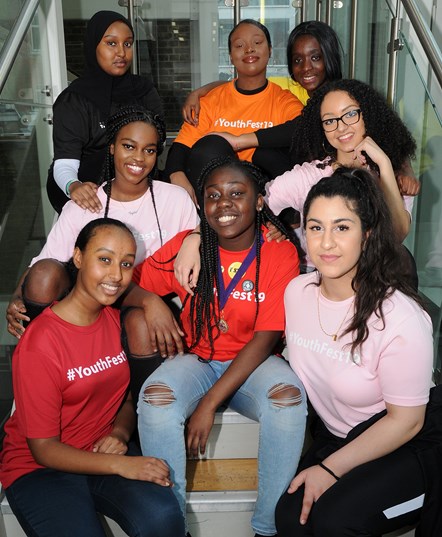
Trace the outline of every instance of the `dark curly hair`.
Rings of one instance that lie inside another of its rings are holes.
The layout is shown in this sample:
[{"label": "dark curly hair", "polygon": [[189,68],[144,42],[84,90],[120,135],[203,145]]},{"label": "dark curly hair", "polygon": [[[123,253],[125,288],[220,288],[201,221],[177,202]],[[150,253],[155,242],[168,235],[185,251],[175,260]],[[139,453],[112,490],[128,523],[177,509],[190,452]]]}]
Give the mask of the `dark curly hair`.
[{"label": "dark curly hair", "polygon": [[[115,173],[114,158],[110,151],[110,147],[114,142],[120,130],[125,126],[134,122],[143,122],[154,127],[158,134],[157,157],[162,153],[166,139],[166,128],[164,123],[160,116],[148,110],[140,105],[134,104],[122,107],[112,116],[108,120],[106,126],[107,148],[105,160],[99,184],[106,183],[105,188],[107,197],[104,217],[108,216],[110,201],[111,197],[112,183]],[[157,163],[147,177],[147,186],[150,192],[159,231],[160,240],[162,246],[162,239],[161,228],[156,207],[153,184],[153,180],[157,174]]]},{"label": "dark curly hair", "polygon": [[[206,330],[211,348],[211,355],[209,360],[213,358],[214,342],[220,333],[218,325],[220,318],[220,312],[218,302],[215,298],[214,287],[214,278],[217,296],[219,296],[218,263],[218,240],[216,232],[210,227],[204,213],[204,189],[206,182],[211,176],[213,172],[222,169],[236,170],[249,179],[254,186],[256,198],[265,192],[264,186],[268,179],[258,167],[247,161],[240,160],[231,156],[210,161],[203,170],[198,181],[198,190],[202,199],[201,216],[201,244],[200,248],[201,268],[195,293],[190,299],[190,317],[192,321],[191,348],[196,346]],[[261,229],[265,223],[270,222],[285,235],[289,236],[283,225],[265,203],[262,210],[256,212],[255,228],[256,270],[254,291],[256,304],[255,323],[259,312],[259,284],[261,249]]]},{"label": "dark curly hair", "polygon": [[363,244],[352,286],[355,293],[355,315],[344,333],[354,333],[351,348],[352,355],[366,341],[369,335],[368,320],[373,313],[384,322],[383,303],[397,290],[410,297],[423,307],[420,297],[411,285],[407,276],[404,272],[404,248],[395,238],[391,216],[383,195],[374,177],[370,172],[360,169],[338,168],[331,176],[320,180],[310,191],[305,202],[303,212],[305,229],[307,217],[312,203],[318,197],[332,198],[339,197],[345,199],[347,206],[360,218],[363,235],[368,234]]},{"label": "dark curly hair", "polygon": [[301,36],[309,35],[315,38],[318,42],[320,46],[324,62],[326,74],[326,81],[330,81],[338,79],[342,79],[342,59],[341,55],[342,47],[335,31],[326,23],[319,21],[305,21],[296,26],[291,32],[288,38],[287,47],[287,64],[290,77],[294,79],[292,66],[293,60],[293,47],[297,39]]},{"label": "dark curly hair", "polygon": [[[320,108],[325,96],[330,92],[341,91],[345,92],[356,101],[362,112],[361,118],[364,122],[366,135],[370,136],[389,157],[394,171],[398,173],[406,162],[414,157],[416,146],[415,142],[409,131],[397,114],[387,103],[384,97],[369,85],[355,79],[344,79],[328,82],[316,90],[303,110],[301,115],[294,124],[291,152],[292,164],[300,164],[317,159],[323,161],[329,156],[328,165],[336,160],[336,151],[327,141],[322,126]],[[377,168],[374,164],[369,162],[373,168]]]}]

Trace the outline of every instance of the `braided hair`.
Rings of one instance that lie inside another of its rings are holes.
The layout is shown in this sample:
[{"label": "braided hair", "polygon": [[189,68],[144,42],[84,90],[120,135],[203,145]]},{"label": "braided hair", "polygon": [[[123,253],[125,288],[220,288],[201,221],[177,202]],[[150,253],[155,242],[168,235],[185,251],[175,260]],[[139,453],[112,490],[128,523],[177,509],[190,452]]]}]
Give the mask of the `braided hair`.
[{"label": "braided hair", "polygon": [[[190,314],[192,331],[191,336],[191,349],[197,345],[203,335],[207,331],[211,352],[209,360],[213,358],[214,348],[214,341],[220,336],[220,330],[218,324],[220,320],[220,309],[219,304],[215,297],[220,295],[220,283],[218,277],[218,265],[219,261],[218,238],[216,233],[209,225],[204,213],[204,188],[207,180],[211,177],[212,173],[221,169],[236,170],[249,179],[255,188],[255,196],[265,193],[264,186],[268,179],[258,167],[249,162],[240,160],[235,157],[230,156],[211,160],[203,170],[199,178],[197,188],[202,200],[200,230],[201,228],[201,244],[200,248],[201,264],[201,269],[194,295],[190,299]],[[255,227],[255,242],[253,246],[256,250],[256,270],[254,290],[256,307],[255,314],[255,324],[257,319],[259,310],[259,284],[261,253],[261,230],[264,223],[270,222],[285,235],[289,236],[283,225],[265,203],[262,210],[256,212]],[[214,293],[214,282],[216,291]]]},{"label": "braided hair", "polygon": [[[107,149],[105,159],[99,184],[106,183],[105,190],[107,196],[104,217],[108,217],[112,186],[112,182],[115,176],[115,172],[114,157],[111,153],[110,147],[115,141],[120,130],[127,125],[134,122],[143,122],[154,127],[158,135],[157,152],[157,157],[162,153],[166,139],[166,128],[164,123],[160,116],[148,110],[141,105],[135,104],[122,107],[113,115],[107,120],[106,127]],[[157,175],[157,161],[147,177],[147,187],[150,192],[160,236],[162,246],[162,234],[156,206],[153,185],[153,180]]]},{"label": "braided hair", "polygon": [[[338,197],[343,198],[348,206],[360,218],[363,236],[368,235],[363,243],[362,251],[358,261],[356,273],[352,281],[352,287],[355,293],[355,314],[344,334],[353,333],[351,348],[352,355],[366,341],[369,335],[368,320],[373,313],[385,324],[383,304],[397,289],[423,306],[422,300],[412,286],[404,270],[404,250],[395,237],[391,215],[383,195],[372,174],[364,169],[339,168],[329,177],[324,178],[311,188],[304,205],[304,229],[312,202],[319,197],[329,198]],[[322,279],[319,275],[319,286]]]}]

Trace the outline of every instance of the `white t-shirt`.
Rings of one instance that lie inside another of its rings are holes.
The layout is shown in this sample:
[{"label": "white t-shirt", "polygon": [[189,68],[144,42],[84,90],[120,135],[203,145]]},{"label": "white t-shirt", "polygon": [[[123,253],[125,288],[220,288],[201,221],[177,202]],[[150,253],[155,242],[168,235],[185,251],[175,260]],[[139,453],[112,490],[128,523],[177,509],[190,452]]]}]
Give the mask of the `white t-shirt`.
[{"label": "white t-shirt", "polygon": [[[153,190],[156,208],[161,229],[159,229],[152,201],[150,189],[139,199],[128,202],[120,202],[111,199],[108,217],[123,221],[134,234],[137,244],[136,265],[140,263],[161,247],[161,235],[163,244],[173,237],[180,231],[195,228],[199,221],[195,206],[187,192],[181,187],[158,181],[153,181]],[[49,233],[46,243],[38,256],[32,259],[30,266],[41,259],[53,258],[63,262],[68,261],[72,256],[75,242],[79,233],[84,226],[91,221],[104,216],[107,196],[101,186],[96,193],[104,208],[97,214],[81,208],[71,200],[64,207],[58,219]]]},{"label": "white t-shirt", "polygon": [[353,427],[385,409],[385,403],[409,407],[427,404],[431,381],[433,360],[432,327],[429,316],[411,299],[397,290],[384,304],[385,328],[382,330],[382,321],[373,314],[369,320],[369,337],[358,352],[352,357],[350,353],[351,333],[334,341],[332,337],[324,333],[319,322],[318,308],[323,329],[330,334],[337,330],[341,321],[346,319],[339,333],[343,332],[353,314],[353,298],[338,302],[329,300],[321,294],[318,286],[314,285],[318,280],[317,272],[300,276],[291,281],[285,290],[286,334],[289,361],[291,366],[303,383],[311,403],[329,430],[336,436],[345,437]]}]

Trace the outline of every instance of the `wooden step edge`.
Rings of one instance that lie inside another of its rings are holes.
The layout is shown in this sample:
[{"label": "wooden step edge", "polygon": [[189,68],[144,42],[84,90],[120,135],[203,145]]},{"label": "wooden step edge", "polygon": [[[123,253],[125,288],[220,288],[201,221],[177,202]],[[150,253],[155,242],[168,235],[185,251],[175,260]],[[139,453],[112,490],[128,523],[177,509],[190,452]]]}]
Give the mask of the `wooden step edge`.
[{"label": "wooden step edge", "polygon": [[216,491],[257,491],[258,469],[257,459],[252,459],[216,459],[200,460],[196,461],[192,460],[187,461],[187,492]]}]

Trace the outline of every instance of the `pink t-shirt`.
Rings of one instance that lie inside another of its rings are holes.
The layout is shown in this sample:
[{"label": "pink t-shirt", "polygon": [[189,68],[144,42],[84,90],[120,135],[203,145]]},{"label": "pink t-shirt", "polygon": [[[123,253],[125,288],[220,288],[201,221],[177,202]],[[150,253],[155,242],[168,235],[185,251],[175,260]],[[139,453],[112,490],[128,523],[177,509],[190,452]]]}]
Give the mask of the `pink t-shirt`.
[{"label": "pink t-shirt", "polygon": [[[164,244],[182,230],[195,228],[199,221],[195,206],[187,192],[181,187],[158,181],[153,181],[153,191],[160,227],[157,221],[151,195],[150,189],[139,199],[129,202],[120,202],[111,199],[108,216],[124,222],[134,234],[137,245],[136,264],[140,263],[161,247],[161,235]],[[72,256],[75,242],[80,231],[90,221],[103,217],[106,204],[106,195],[102,186],[96,191],[103,207],[99,214],[81,209],[74,201],[69,201],[64,207],[57,221],[52,228],[49,234],[45,245],[39,255],[31,260],[30,267],[40,259],[53,258],[63,262],[68,261]]]},{"label": "pink t-shirt", "polygon": [[[295,165],[292,170],[286,172],[266,184],[266,201],[272,211],[277,215],[285,208],[291,207],[297,210],[301,213],[301,223],[298,234],[302,247],[306,251],[305,235],[303,225],[303,205],[310,190],[321,178],[332,176],[333,170],[332,165],[326,165],[323,169],[316,166],[327,161],[316,160],[311,162],[300,165]],[[410,213],[410,219],[414,201],[414,197],[410,196],[403,196],[404,205],[406,210]],[[307,255],[307,265],[313,266]]]},{"label": "pink t-shirt", "polygon": [[385,328],[382,330],[382,322],[374,314],[369,320],[369,337],[362,347],[362,355],[357,351],[353,358],[350,354],[351,333],[335,341],[324,333],[319,322],[318,308],[323,329],[330,334],[337,330],[341,320],[346,319],[339,333],[343,332],[353,313],[353,298],[337,302],[326,299],[315,284],[318,280],[317,272],[300,276],[290,282],[285,291],[286,335],[290,365],[302,381],[312,405],[329,430],[338,437],[345,437],[353,427],[385,409],[385,402],[400,406],[419,406],[427,403],[431,381],[433,360],[432,327],[429,317],[414,301],[398,291],[384,302]]}]

